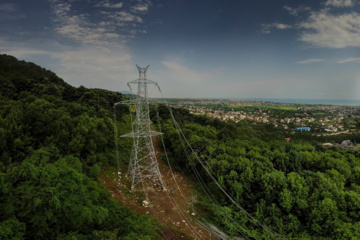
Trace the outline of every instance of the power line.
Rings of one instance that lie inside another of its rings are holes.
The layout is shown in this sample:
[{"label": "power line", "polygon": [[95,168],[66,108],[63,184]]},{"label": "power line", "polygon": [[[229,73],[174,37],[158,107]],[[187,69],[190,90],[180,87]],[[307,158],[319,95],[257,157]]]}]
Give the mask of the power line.
[{"label": "power line", "polygon": [[[132,92],[132,85],[137,85],[137,95],[134,96],[134,99],[120,102],[114,104],[114,123],[117,167],[119,172],[119,161],[117,141],[116,114],[116,106],[122,104],[131,104],[135,105],[136,113],[134,122],[132,124],[133,131],[120,137],[129,137],[133,138],[133,145],[130,158],[128,172],[131,179],[131,189],[133,189],[139,184],[141,184],[146,195],[146,190],[143,184],[150,180],[155,182],[165,190],[167,189],[160,172],[153,144],[152,137],[162,135],[161,132],[154,131],[150,128],[152,123],[150,119],[149,108],[149,103],[154,101],[149,100],[148,90],[148,86],[152,85],[158,88],[161,94],[160,86],[154,81],[147,79],[146,72],[149,66],[144,68],[137,66],[139,73],[139,78],[127,83]],[[282,236],[274,232],[256,219],[237,203],[231,196],[217,181],[199,158],[189,143],[173,115],[171,108],[168,106],[171,117],[177,131],[181,144],[185,152],[186,157],[190,159],[189,154],[185,149],[188,147],[200,164],[216,185],[229,200],[250,219],[256,224],[260,226],[272,236],[276,238],[283,238]],[[190,164],[196,176],[196,178],[205,191],[209,198],[217,205],[220,205],[206,185],[200,174],[194,166]],[[247,236],[238,231],[239,234],[246,238],[250,237],[254,238],[247,230],[240,225],[224,210],[220,208],[224,213],[224,217],[228,219],[236,228],[245,232]],[[168,197],[176,210],[183,220],[187,220],[185,216],[181,211],[176,202],[168,192]],[[219,237],[216,229],[212,229],[205,224],[202,224],[208,231]],[[165,147],[164,149],[166,158],[168,158]],[[193,227],[189,225],[190,230],[194,231]],[[164,147],[163,137],[161,139]]]},{"label": "power line", "polygon": [[[229,200],[240,210],[247,215],[249,219],[250,219],[255,223],[266,231],[272,236],[276,238],[285,239],[287,239],[286,238],[275,232],[270,229],[261,222],[259,221],[244,209],[240,204],[236,202],[233,198],[218,182],[215,178],[210,172],[205,165],[200,159],[188,141],[184,134],[181,130],[179,125],[172,114],[171,107],[169,107],[170,115],[171,116],[174,123],[175,127],[178,131],[179,137],[185,152],[184,144],[183,141],[184,141],[197,160],[216,185]],[[200,183],[204,181],[203,180],[200,176],[200,175],[196,169],[197,168],[193,168],[195,174],[196,174],[198,181],[200,177]],[[206,194],[210,197],[210,195],[212,196],[211,190],[207,190],[210,194]],[[207,187],[205,183],[204,184],[204,190],[208,188]],[[234,223],[238,226],[240,226],[235,221]],[[233,221],[234,221],[231,217],[229,218]],[[193,167],[192,163],[190,165]],[[186,155],[188,154],[185,151]],[[244,230],[246,229],[241,228]]]}]

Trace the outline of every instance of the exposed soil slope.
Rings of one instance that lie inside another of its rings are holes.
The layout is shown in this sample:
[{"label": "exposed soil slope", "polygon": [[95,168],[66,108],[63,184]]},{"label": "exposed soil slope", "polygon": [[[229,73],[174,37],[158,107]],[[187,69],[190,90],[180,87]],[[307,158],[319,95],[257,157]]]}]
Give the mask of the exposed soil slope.
[{"label": "exposed soil slope", "polygon": [[[142,186],[137,187],[132,192],[130,189],[130,180],[126,173],[120,172],[116,173],[103,171],[100,180],[104,185],[112,194],[113,198],[117,200],[120,204],[127,206],[139,214],[152,216],[165,227],[160,232],[164,239],[217,239],[197,224],[195,223],[196,213],[192,212],[191,205],[193,195],[191,190],[191,186],[185,177],[180,173],[170,168],[162,161],[158,161],[160,170],[164,182],[168,189],[164,191],[162,188],[151,182],[147,182]],[[157,160],[160,153],[158,149],[158,138],[153,139],[157,155]]]}]

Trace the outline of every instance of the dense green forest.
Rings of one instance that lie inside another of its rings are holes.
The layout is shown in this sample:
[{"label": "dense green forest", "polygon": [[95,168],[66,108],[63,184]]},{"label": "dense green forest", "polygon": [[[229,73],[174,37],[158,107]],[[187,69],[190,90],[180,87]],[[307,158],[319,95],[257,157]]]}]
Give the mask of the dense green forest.
[{"label": "dense green forest", "polygon": [[[113,104],[122,100],[122,94],[98,89],[88,89],[82,86],[77,88],[69,85],[53,73],[34,64],[16,60],[13,56],[0,55],[0,200],[0,239],[155,239],[159,238],[157,233],[158,225],[148,217],[139,216],[111,199],[108,191],[96,180],[103,166],[115,166],[113,123]],[[119,108],[118,111],[126,112],[127,108]]]},{"label": "dense green forest", "polygon": [[[123,96],[119,93],[98,89],[88,89],[82,86],[76,88],[66,83],[52,72],[33,64],[18,60],[12,56],[0,55],[0,239],[158,239],[160,226],[150,218],[138,215],[112,200],[109,193],[97,179],[103,167],[116,166],[114,146],[113,117],[113,104],[122,100]],[[257,226],[222,193],[197,160],[198,157],[223,188],[253,216],[274,231],[289,239],[360,239],[360,150],[338,146],[322,147],[321,142],[339,142],[345,138],[341,135],[330,137],[316,137],[310,134],[292,134],[290,142],[285,141],[287,134],[268,125],[255,125],[250,122],[224,122],[190,114],[185,109],[173,109],[174,116],[192,148],[181,141],[181,133],[174,123],[167,107],[161,106],[152,112],[153,123],[160,123],[168,156],[171,163],[191,179],[196,190],[197,200],[194,206],[199,214],[222,229],[231,236],[239,236],[239,227],[234,227],[234,221],[247,232],[246,236],[258,239],[275,239],[272,235]],[[128,122],[129,109],[125,106],[117,108],[119,132],[129,132],[124,127]],[[124,143],[120,148],[121,158],[125,164],[131,149],[124,149]],[[215,197],[210,199],[203,188],[205,184]],[[359,141],[360,137],[356,135],[346,135],[347,139]]]},{"label": "dense green forest", "polygon": [[[179,140],[179,129],[174,125],[167,108],[159,108],[160,118],[164,123],[162,128],[169,159],[197,182],[197,173],[204,181],[204,185],[198,184],[198,191],[204,193],[197,199],[197,208],[207,219],[221,227],[229,234],[235,236],[239,235],[239,227],[234,227],[234,221],[247,231],[246,237],[254,237],[258,239],[274,239],[274,235],[264,231],[255,224],[228,199],[217,187],[196,158],[197,156],[224,189],[233,196],[236,201],[248,211],[251,215],[277,233],[289,239],[360,239],[360,152],[351,148],[345,148],[340,146],[326,147],[321,145],[322,140],[336,141],[346,137],[352,140],[360,139],[357,135],[336,136],[332,138],[317,137],[311,134],[293,134],[290,143],[285,140],[286,134],[267,125],[253,125],[244,121],[236,124],[232,121],[226,122],[211,119],[201,116],[195,116],[182,109],[174,109],[173,113],[178,122],[192,149]],[[208,192],[213,193],[214,199],[208,197]],[[209,192],[204,191],[204,186],[208,186]],[[184,147],[188,157],[184,157]]]}]

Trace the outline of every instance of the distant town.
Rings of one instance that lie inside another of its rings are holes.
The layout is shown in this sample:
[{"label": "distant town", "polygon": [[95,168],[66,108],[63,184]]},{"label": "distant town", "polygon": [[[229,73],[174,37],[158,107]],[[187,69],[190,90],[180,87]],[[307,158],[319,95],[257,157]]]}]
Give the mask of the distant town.
[{"label": "distant town", "polygon": [[329,134],[349,133],[359,131],[360,127],[360,106],[320,105],[322,104],[302,104],[282,103],[265,101],[247,100],[206,99],[166,99],[169,103],[188,109],[192,114],[199,115],[205,115],[212,118],[216,118],[225,121],[232,121],[237,122],[246,120],[258,124],[270,124],[275,127],[290,131],[305,131],[314,133]]}]

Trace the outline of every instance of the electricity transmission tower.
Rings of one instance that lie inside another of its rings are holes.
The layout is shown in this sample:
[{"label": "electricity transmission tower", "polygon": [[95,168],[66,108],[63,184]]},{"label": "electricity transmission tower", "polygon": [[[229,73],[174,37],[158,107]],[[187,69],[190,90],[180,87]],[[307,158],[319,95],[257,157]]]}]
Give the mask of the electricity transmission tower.
[{"label": "electricity transmission tower", "polygon": [[139,79],[128,82],[127,84],[132,92],[131,84],[137,85],[137,94],[135,100],[123,101],[115,104],[115,106],[119,104],[134,104],[136,107],[136,117],[133,123],[134,127],[132,132],[123,135],[120,137],[129,137],[133,138],[133,145],[130,159],[128,172],[131,178],[131,188],[132,188],[146,180],[151,180],[158,184],[165,189],[163,181],[159,169],[153,144],[152,137],[162,134],[162,133],[151,130],[151,121],[149,115],[149,106],[148,85],[151,84],[155,85],[160,90],[160,89],[157,83],[146,78],[146,72],[149,66],[142,68],[137,65],[139,73]]}]

